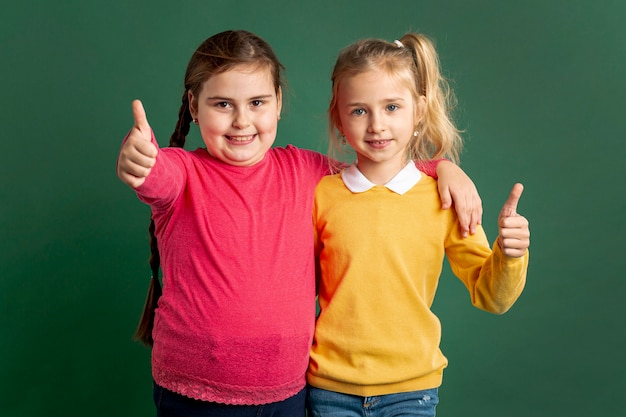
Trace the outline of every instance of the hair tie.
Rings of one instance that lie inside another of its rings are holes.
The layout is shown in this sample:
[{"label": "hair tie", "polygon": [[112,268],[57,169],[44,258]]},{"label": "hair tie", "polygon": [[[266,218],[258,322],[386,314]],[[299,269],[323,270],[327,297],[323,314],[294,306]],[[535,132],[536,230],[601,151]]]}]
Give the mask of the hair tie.
[{"label": "hair tie", "polygon": [[397,45],[398,48],[403,48],[404,46],[401,41],[397,40],[394,40],[393,43]]}]

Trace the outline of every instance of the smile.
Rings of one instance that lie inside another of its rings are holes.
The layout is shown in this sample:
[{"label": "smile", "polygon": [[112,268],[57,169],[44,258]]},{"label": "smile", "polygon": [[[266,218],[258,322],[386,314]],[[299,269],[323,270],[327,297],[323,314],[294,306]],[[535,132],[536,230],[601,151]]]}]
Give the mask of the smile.
[{"label": "smile", "polygon": [[228,141],[231,142],[239,144],[245,144],[250,142],[254,140],[256,136],[256,134],[252,134],[254,135],[242,136],[225,136]]},{"label": "smile", "polygon": [[388,144],[392,142],[392,139],[382,139],[380,140],[372,140],[366,141],[367,144],[374,147],[383,147]]}]

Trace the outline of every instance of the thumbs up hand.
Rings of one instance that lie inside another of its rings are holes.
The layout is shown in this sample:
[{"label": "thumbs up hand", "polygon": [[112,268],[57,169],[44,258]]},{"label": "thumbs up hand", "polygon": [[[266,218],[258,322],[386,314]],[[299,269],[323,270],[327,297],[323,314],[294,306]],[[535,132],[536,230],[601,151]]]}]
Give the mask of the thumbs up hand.
[{"label": "thumbs up hand", "polygon": [[158,150],[151,139],[152,133],[142,103],[138,100],[133,100],[132,107],[134,119],[134,124],[119,153],[117,164],[117,174],[121,181],[133,188],[140,187],[150,173],[152,168],[155,164]]},{"label": "thumbs up hand", "polygon": [[498,243],[504,254],[511,257],[520,257],[524,255],[530,244],[530,237],[529,224],[527,219],[517,213],[517,206],[523,190],[523,185],[518,183],[514,186],[500,213],[498,221],[499,229]]}]

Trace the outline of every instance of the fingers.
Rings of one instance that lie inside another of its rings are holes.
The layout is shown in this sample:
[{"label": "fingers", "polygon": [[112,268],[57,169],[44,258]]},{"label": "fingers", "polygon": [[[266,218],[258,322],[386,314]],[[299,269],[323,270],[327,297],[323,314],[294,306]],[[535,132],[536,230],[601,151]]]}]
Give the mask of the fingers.
[{"label": "fingers", "polygon": [[140,186],[144,183],[147,176],[143,176],[141,177],[135,176],[127,172],[122,171],[118,171],[118,176],[121,181],[129,186],[134,189],[135,189]]},{"label": "fingers", "polygon": [[459,223],[460,232],[463,237],[467,237],[470,230],[470,225],[472,216],[470,210],[467,208],[471,206],[465,201],[465,196],[462,197],[457,195],[453,197],[449,186],[444,181],[438,181],[438,189],[440,197],[442,210],[447,210],[453,206],[453,200]]},{"label": "fingers", "polygon": [[477,193],[474,200],[472,204],[473,208],[471,212],[470,222],[469,226],[471,234],[475,234],[477,225],[482,225],[482,202]]},{"label": "fingers", "polygon": [[442,209],[446,210],[452,206],[452,198],[449,187],[444,183],[440,181],[437,182],[438,185],[439,193],[442,206]]},{"label": "fingers", "polygon": [[475,234],[478,225],[482,224],[482,202],[476,190],[474,188],[474,192],[469,195],[463,196],[453,196],[455,203],[454,203],[459,222],[460,230],[463,236],[466,237],[470,234]]},{"label": "fingers", "polygon": [[[149,157],[144,155],[135,148],[127,140],[127,142],[120,152],[118,159],[117,170],[118,177],[125,183],[133,188],[136,188],[142,184],[148,176],[156,162],[156,157]],[[155,147],[150,142],[146,144]]]},{"label": "fingers", "polygon": [[459,223],[460,232],[464,238],[476,232],[477,225],[481,224],[482,212],[482,203],[477,190],[471,179],[456,165],[449,161],[442,161],[437,165],[438,183],[438,187],[443,209],[447,209],[454,205]]},{"label": "fingers", "polygon": [[150,170],[156,162],[157,149],[152,143],[141,142],[137,143],[128,143],[128,140],[126,146],[124,146],[120,155],[123,158],[127,172],[133,175],[143,177],[147,176]]},{"label": "fingers", "polygon": [[504,204],[500,213],[500,218],[505,217],[513,216],[517,214],[517,206],[523,191],[523,185],[520,183],[516,183],[513,187],[506,202]]},{"label": "fingers", "polygon": [[513,217],[506,217],[499,222],[500,230],[498,238],[498,243],[503,253],[508,256],[513,257],[520,257],[524,255],[530,244],[530,233],[528,220],[522,216],[518,215]]}]

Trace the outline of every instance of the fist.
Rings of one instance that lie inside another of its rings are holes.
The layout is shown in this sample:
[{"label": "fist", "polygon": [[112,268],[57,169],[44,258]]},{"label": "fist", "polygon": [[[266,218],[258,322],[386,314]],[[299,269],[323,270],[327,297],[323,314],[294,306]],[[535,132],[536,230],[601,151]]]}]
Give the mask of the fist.
[{"label": "fist", "polygon": [[523,191],[523,185],[518,183],[514,185],[512,190],[500,213],[498,221],[499,228],[498,243],[503,253],[508,256],[513,257],[522,257],[526,252],[530,243],[530,237],[529,224],[527,219],[517,213],[517,208],[519,200]]},{"label": "fist", "polygon": [[136,188],[143,184],[150,173],[152,168],[155,164],[158,151],[157,147],[152,141],[152,135],[142,103],[138,100],[134,100],[132,104],[132,108],[134,120],[134,124],[131,130],[123,144],[118,156],[117,165],[117,174],[121,181],[133,188]]}]

